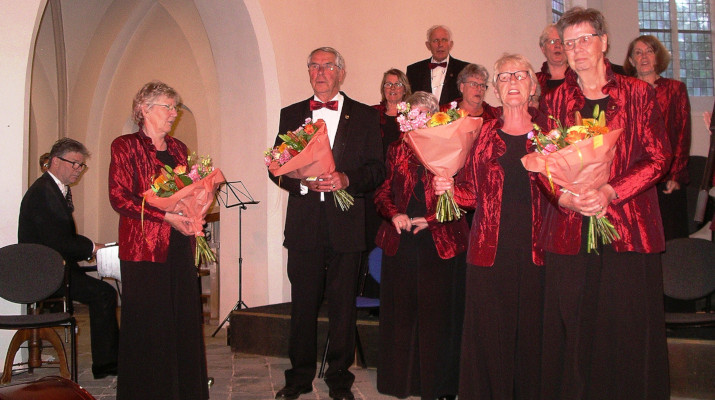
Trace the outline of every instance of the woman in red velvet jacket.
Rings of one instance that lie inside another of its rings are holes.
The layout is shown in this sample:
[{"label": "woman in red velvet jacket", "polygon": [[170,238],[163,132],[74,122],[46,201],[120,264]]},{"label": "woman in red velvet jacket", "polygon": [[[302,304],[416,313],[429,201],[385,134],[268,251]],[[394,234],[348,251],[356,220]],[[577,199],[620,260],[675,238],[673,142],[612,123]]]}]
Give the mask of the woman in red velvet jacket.
[{"label": "woman in red velvet jacket", "polygon": [[[378,363],[377,388],[382,393],[399,397],[418,396],[431,399],[456,396],[458,387],[459,348],[463,310],[464,268],[458,262],[457,255],[466,249],[468,228],[464,218],[456,221],[440,223],[435,218],[437,199],[431,183],[434,175],[425,169],[406,142],[400,139],[389,146],[386,163],[387,177],[375,193],[375,202],[378,212],[384,220],[378,232],[376,243],[383,250],[380,315],[380,355]],[[417,92],[407,100],[412,107],[424,108],[432,114],[438,110],[437,100],[432,94]]]},{"label": "woman in red velvet jacket", "polygon": [[187,164],[187,146],[168,135],[176,118],[180,99],[174,89],[156,80],[145,85],[136,95],[133,104],[133,117],[140,128],[138,132],[118,137],[112,142],[109,175],[109,193],[111,206],[119,213],[119,254],[123,288],[119,345],[117,399],[208,399],[207,373],[203,337],[200,295],[193,255],[193,233],[189,226],[190,219],[179,214],[167,213],[142,202],[142,193],[147,190],[164,165],[174,166]]},{"label": "woman in red velvet jacket", "polygon": [[[617,143],[608,183],[577,196],[551,189],[545,179],[541,179],[542,192],[551,199],[543,208],[543,222],[539,245],[545,249],[546,284],[545,288],[542,399],[625,399],[669,400],[668,362],[664,322],[662,276],[659,253],[664,250],[664,239],[655,185],[667,171],[671,156],[670,147],[653,89],[644,81],[615,74],[604,54],[609,46],[604,17],[598,10],[577,8],[566,11],[557,25],[571,69],[562,85],[544,97],[540,109],[568,126],[574,125],[576,111],[590,118],[596,105],[605,112],[606,124],[612,129],[623,128]],[[586,251],[587,216],[607,216],[621,236],[612,243],[599,246],[598,253]]]},{"label": "woman in red velvet jacket", "polygon": [[653,35],[644,35],[633,40],[629,45],[628,56],[624,64],[625,72],[647,82],[655,89],[657,102],[660,107],[672,150],[673,158],[669,169],[656,186],[666,242],[675,238],[685,237],[689,235],[685,184],[689,183],[688,167],[691,139],[691,120],[689,99],[686,85],[680,81],[659,76],[666,69],[670,61],[670,54],[662,43]]},{"label": "woman in red velvet jacket", "polygon": [[[495,62],[493,79],[494,91],[502,103],[498,118],[485,122],[466,165],[456,178],[455,198],[462,207],[476,209],[468,241],[465,312],[460,367],[459,399],[538,399],[541,344],[541,324],[543,289],[543,270],[539,265],[541,258],[534,244],[534,234],[540,225],[534,216],[542,197],[535,183],[536,174],[526,171],[520,161],[529,148],[527,134],[532,131],[534,123],[543,124],[546,119],[534,108],[529,108],[529,101],[539,87],[536,75],[529,61],[521,55],[507,54]],[[451,187],[449,180],[435,177],[434,182],[438,194]],[[459,184],[466,179],[470,185]]]}]

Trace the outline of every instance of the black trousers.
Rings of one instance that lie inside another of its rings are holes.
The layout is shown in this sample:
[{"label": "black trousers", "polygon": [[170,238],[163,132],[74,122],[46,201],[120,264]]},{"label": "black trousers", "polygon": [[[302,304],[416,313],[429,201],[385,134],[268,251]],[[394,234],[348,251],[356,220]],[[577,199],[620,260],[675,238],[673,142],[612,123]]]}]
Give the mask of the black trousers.
[{"label": "black trousers", "polygon": [[[116,314],[117,300],[117,293],[111,284],[89,276],[78,268],[70,268],[70,296],[73,300],[89,306],[90,320],[90,328],[92,359],[94,367],[102,367],[117,363],[118,345],[118,326]],[[59,296],[64,295],[64,286],[55,294]]]},{"label": "black trousers", "polygon": [[354,360],[356,312],[355,301],[361,256],[361,252],[335,252],[329,244],[327,229],[323,229],[319,248],[309,251],[289,249],[287,271],[291,286],[291,323],[289,345],[289,352],[292,368],[285,372],[286,385],[310,386],[316,372],[317,348],[317,322],[318,312],[324,297],[327,299],[329,310],[329,333],[330,343],[327,357],[328,367],[325,377],[326,384],[332,389],[351,388],[355,376],[347,370]]}]

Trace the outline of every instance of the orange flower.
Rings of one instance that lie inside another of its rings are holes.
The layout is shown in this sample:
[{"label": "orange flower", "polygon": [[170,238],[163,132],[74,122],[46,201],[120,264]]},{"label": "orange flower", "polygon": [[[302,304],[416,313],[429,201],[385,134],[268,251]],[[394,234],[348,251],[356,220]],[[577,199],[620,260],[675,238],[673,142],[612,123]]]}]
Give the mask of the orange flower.
[{"label": "orange flower", "polygon": [[162,185],[168,181],[168,179],[162,174],[161,174],[154,179],[153,184],[157,186],[157,187]]},{"label": "orange flower", "polygon": [[288,146],[286,142],[284,142],[278,147],[278,151],[281,155],[283,153]]},{"label": "orange flower", "polygon": [[469,115],[467,111],[462,109],[457,109],[457,111],[459,115],[460,118],[467,117]]},{"label": "orange flower", "polygon": [[311,124],[307,124],[306,126],[305,124],[304,131],[308,134],[313,134],[314,132],[314,126]]},{"label": "orange flower", "polygon": [[596,136],[605,134],[609,133],[610,129],[608,127],[604,126],[593,126],[589,128],[589,132],[591,132],[592,136]]},{"label": "orange flower", "polygon": [[588,128],[584,126],[575,126],[568,129],[567,134],[564,140],[568,143],[571,144],[575,143],[584,139],[588,136]]},{"label": "orange flower", "polygon": [[450,122],[451,119],[447,113],[443,112],[438,112],[434,114],[433,114],[428,124],[429,127],[433,127],[437,126],[444,125]]}]

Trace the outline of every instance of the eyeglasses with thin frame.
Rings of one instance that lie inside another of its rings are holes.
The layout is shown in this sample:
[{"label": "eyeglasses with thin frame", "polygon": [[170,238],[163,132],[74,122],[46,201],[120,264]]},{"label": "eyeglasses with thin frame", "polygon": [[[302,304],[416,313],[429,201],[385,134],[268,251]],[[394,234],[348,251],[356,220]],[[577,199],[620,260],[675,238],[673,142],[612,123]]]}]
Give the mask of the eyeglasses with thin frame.
[{"label": "eyeglasses with thin frame", "polygon": [[165,108],[169,111],[174,111],[178,113],[181,107],[180,105],[172,105],[156,103],[152,103],[151,106],[160,106]]},{"label": "eyeglasses with thin frame", "polygon": [[563,44],[561,40],[562,39],[556,38],[554,39],[550,39],[548,40],[543,44],[553,46],[559,45],[562,46]]},{"label": "eyeglasses with thin frame", "polygon": [[497,80],[501,82],[509,82],[513,76],[517,81],[521,81],[526,79],[530,77],[530,72],[527,70],[519,70],[521,71],[507,72],[503,72],[496,75]]},{"label": "eyeglasses with thin frame", "polygon": [[87,168],[87,164],[74,161],[68,160],[62,157],[58,156],[59,159],[66,162],[71,164],[73,169],[82,171]]},{"label": "eyeglasses with thin frame", "polygon": [[309,63],[308,66],[309,71],[314,72],[318,72],[322,69],[328,71],[334,71],[339,68],[336,64],[332,63],[319,64],[317,63]]},{"label": "eyeglasses with thin frame", "polygon": [[488,85],[484,83],[480,83],[475,81],[465,81],[464,84],[474,89],[478,89],[485,90],[488,88]]},{"label": "eyeglasses with thin frame", "polygon": [[589,34],[583,35],[573,39],[568,39],[563,41],[563,46],[566,51],[570,51],[574,49],[580,42],[584,46],[588,45],[594,37],[599,37],[600,35],[596,33]]},{"label": "eyeglasses with thin frame", "polygon": [[391,88],[395,87],[397,89],[405,87],[403,86],[405,85],[401,82],[394,82],[396,83],[389,82],[385,82],[383,85],[384,88]]}]

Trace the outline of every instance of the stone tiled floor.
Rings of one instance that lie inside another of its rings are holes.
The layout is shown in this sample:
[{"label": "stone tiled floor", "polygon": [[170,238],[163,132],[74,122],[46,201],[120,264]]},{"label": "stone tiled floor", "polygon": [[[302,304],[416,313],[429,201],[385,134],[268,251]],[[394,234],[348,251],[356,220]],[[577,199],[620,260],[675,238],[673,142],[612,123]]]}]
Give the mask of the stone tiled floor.
[{"label": "stone tiled floor", "polygon": [[[276,391],[280,390],[284,383],[283,371],[289,367],[289,359],[234,353],[226,343],[226,330],[222,329],[214,338],[210,337],[216,327],[208,325],[205,328],[205,339],[209,376],[214,377],[214,384],[209,391],[211,399],[269,400],[274,398]],[[88,309],[82,305],[75,305],[75,313],[79,327],[78,341],[79,365],[79,384],[99,400],[114,400],[116,396],[116,377],[109,377],[98,380],[93,379],[91,371],[91,355],[90,350]],[[373,369],[364,369],[354,366],[351,371],[357,376],[353,389],[356,399],[370,400],[391,399],[391,397],[377,393],[375,382],[377,372]],[[58,369],[53,368],[36,369],[33,374],[21,373],[13,376],[12,383],[27,382],[49,375],[59,375]],[[313,392],[301,396],[300,400],[310,400],[329,399],[327,387],[323,380],[315,378]],[[52,348],[42,351],[45,357],[51,356],[53,352]]]},{"label": "stone tiled floor", "polygon": [[[213,377],[215,382],[210,391],[210,399],[232,400],[266,400],[273,399],[276,393],[284,384],[284,370],[289,367],[289,359],[234,353],[226,343],[226,329],[221,330],[215,338],[210,337],[216,327],[208,325],[205,328],[205,341],[209,376]],[[79,327],[78,341],[79,365],[79,384],[99,400],[114,400],[116,396],[116,376],[98,380],[93,379],[91,372],[91,359],[89,337],[89,321],[87,307],[78,304],[75,308]],[[353,389],[356,399],[367,400],[393,399],[393,397],[378,394],[376,388],[376,370],[354,367],[350,370],[357,376]],[[36,369],[33,374],[19,373],[13,377],[12,383],[32,381],[48,375],[60,375],[57,368]],[[323,380],[315,378],[313,392],[301,396],[299,400],[322,400],[329,399],[327,387]],[[695,400],[689,397],[680,397],[672,396],[670,400]],[[51,348],[43,351],[44,357],[52,356],[53,352]],[[413,400],[418,397],[409,397]],[[697,397],[701,399],[710,397]]]}]

